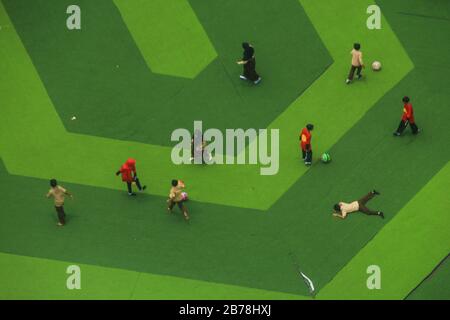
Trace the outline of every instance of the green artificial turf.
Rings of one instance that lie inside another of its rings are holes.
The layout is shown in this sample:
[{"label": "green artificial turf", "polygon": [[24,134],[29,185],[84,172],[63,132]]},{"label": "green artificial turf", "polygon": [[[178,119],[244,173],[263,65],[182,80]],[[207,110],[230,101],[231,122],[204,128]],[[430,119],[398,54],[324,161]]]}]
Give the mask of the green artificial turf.
[{"label": "green artificial turf", "polygon": [[450,288],[448,285],[450,277],[450,265],[448,255],[441,264],[416,288],[407,296],[407,300],[450,300]]},{"label": "green artificial turf", "polygon": [[[135,24],[127,25],[133,10],[127,10],[123,19],[113,0],[83,1],[77,2],[82,11],[82,30],[70,31],[65,28],[66,7],[73,2],[66,0],[40,0],[36,1],[18,0],[3,0],[4,5],[14,24],[52,101],[66,128],[72,132],[159,145],[171,146],[170,135],[175,128],[186,128],[192,130],[194,120],[202,120],[205,127],[220,128],[264,128],[296,99],[326,68],[332,61],[299,3],[295,0],[287,0],[282,7],[275,2],[266,0],[264,6],[257,0],[246,1],[243,5],[240,0],[220,1],[193,1],[189,2],[208,37],[218,56],[196,78],[191,80],[152,73],[144,58],[149,55],[148,45]],[[249,41],[255,45],[258,69],[265,80],[256,89],[238,78],[243,69],[235,62],[242,57],[242,41]],[[173,23],[170,17],[162,15],[161,20],[167,32],[176,32],[179,26]],[[242,13],[248,6],[253,7],[252,28],[247,28],[247,20],[242,18]],[[184,57],[181,61],[173,62],[174,67],[183,63],[185,72],[197,67]],[[159,40],[161,35],[157,28],[148,30],[148,41]],[[267,20],[277,16],[284,16],[290,19]],[[169,43],[161,40],[160,50]],[[180,54],[179,49],[177,53],[168,53],[168,57]],[[77,115],[77,121],[70,120],[73,115]],[[211,50],[203,48],[209,57]],[[137,2],[133,1],[126,6],[134,6]],[[141,52],[139,44],[147,48]],[[206,40],[203,35],[198,41]],[[174,38],[168,41],[174,45]],[[287,59],[284,64],[279,59]],[[119,1],[120,9],[124,2]],[[193,50],[196,46],[190,41]],[[147,6],[154,5],[152,0]],[[140,39],[137,44],[133,39]]]},{"label": "green artificial turf", "polygon": [[195,292],[196,299],[301,299],[299,296],[235,286],[165,276],[161,276],[118,269],[106,268],[97,266],[76,264],[80,270],[80,289],[69,290],[66,284],[69,276],[66,270],[75,263],[71,262],[50,260],[0,253],[1,270],[0,277],[0,299],[159,299],[177,299],[190,300]]},{"label": "green artificial turf", "polygon": [[[397,214],[395,218],[374,237],[367,246],[362,249],[336,276],[319,294],[319,298],[332,299],[403,299],[450,252],[450,235],[447,229],[441,227],[450,225],[450,219],[448,213],[450,206],[450,200],[446,195],[450,179],[450,161],[446,166]],[[368,289],[366,282],[369,276],[366,271],[370,265],[377,265],[380,269],[381,289]]]},{"label": "green artificial turf", "polygon": [[[64,231],[56,229],[53,208],[43,197],[47,189],[47,181],[6,175],[3,169],[1,186],[4,212],[17,213],[1,215],[1,251],[57,259],[156,273],[171,274],[182,277],[304,294],[306,290],[297,277],[288,253],[292,251],[297,255],[305,272],[313,278],[318,288],[323,287],[429,179],[444,163],[441,152],[429,142],[429,135],[414,137],[407,135],[398,140],[391,137],[390,130],[397,120],[382,126],[384,134],[377,136],[367,134],[380,128],[376,121],[391,111],[393,120],[398,114],[387,101],[395,102],[398,95],[404,88],[400,87],[387,100],[379,104],[330,151],[335,160],[327,166],[317,165],[297,183],[266,213],[255,211],[190,202],[188,205],[193,217],[190,225],[186,225],[179,215],[172,217],[165,217],[165,199],[161,197],[143,196],[130,200],[125,193],[103,189],[62,183],[75,193],[76,200],[67,204],[69,223]],[[371,203],[372,207],[386,211],[387,221],[358,214],[345,221],[332,220],[330,213],[331,205],[337,201],[357,198],[375,186],[383,192],[382,196]],[[444,128],[438,121],[434,143],[444,143]],[[444,109],[435,109],[431,116],[445,120],[438,112]],[[389,162],[389,171],[381,159],[384,154]],[[351,153],[353,146],[359,146],[359,152]],[[359,145],[360,137],[364,137],[366,144]],[[27,194],[14,192],[27,188]],[[414,179],[410,179],[411,171],[416,171]],[[404,162],[405,157],[412,160]],[[26,231],[18,233],[19,228]]]},{"label": "green artificial turf", "polygon": [[[166,183],[175,176],[189,182],[191,195],[197,200],[249,208],[267,209],[300,177],[308,170],[303,166],[299,166],[298,133],[305,123],[313,121],[320,130],[315,131],[315,152],[327,151],[370,109],[373,104],[412,68],[411,62],[388,25],[379,33],[372,33],[351,19],[369,2],[365,0],[345,13],[347,20],[333,13],[341,8],[342,3],[327,2],[327,12],[321,10],[323,4],[304,3],[309,15],[336,61],[305,93],[300,96],[280,115],[271,124],[270,129],[280,129],[280,172],[275,176],[262,176],[258,165],[210,166],[206,169],[198,166],[176,166],[170,162],[170,148],[68,133],[61,129],[62,125],[28,57],[24,52],[13,29],[9,29],[2,41],[9,42],[4,53],[5,73],[9,74],[9,82],[2,83],[2,90],[12,93],[23,87],[34,88],[32,95],[20,96],[9,95],[1,114],[6,118],[14,118],[2,131],[7,135],[10,130],[18,131],[18,135],[3,142],[3,157],[9,172],[22,175],[43,178],[54,175],[65,181],[117,189],[121,183],[111,174],[124,159],[131,156],[139,160],[139,170],[143,177],[152,177],[153,187],[148,189],[151,194],[167,195]],[[372,74],[371,86],[361,81],[356,92],[340,81],[348,68],[348,47],[342,40],[365,37],[368,44],[372,44],[372,54],[378,57],[390,57],[386,63],[395,57],[403,62],[393,64],[380,76]],[[59,152],[66,154],[66,162],[53,161]],[[329,28],[330,23],[341,26],[341,32]],[[59,145],[59,150],[51,148],[50,140]],[[247,86],[246,92],[253,95],[258,93]],[[374,45],[384,40],[384,50]],[[330,101],[325,91],[333,95],[334,101]],[[23,148],[18,151],[15,145],[22,142]],[[26,125],[27,131],[15,130]],[[89,163],[85,161],[86,153],[90,155]],[[30,153],[36,156],[32,159],[28,158]],[[84,164],[73,167],[72,163]],[[221,181],[211,185],[210,181]],[[52,161],[52,167],[47,166]],[[22,109],[15,106],[22,105]]]},{"label": "green artificial turf", "polygon": [[[298,277],[288,254],[292,252],[303,270],[321,290],[395,215],[449,160],[448,150],[440,148],[449,140],[446,129],[447,109],[428,106],[438,106],[448,99],[449,76],[443,75],[435,82],[437,67],[445,65],[444,55],[435,65],[429,63],[432,52],[421,49],[423,42],[436,44],[437,35],[433,32],[437,26],[446,29],[437,22],[424,25],[420,19],[397,14],[399,7],[386,5],[383,11],[414,63],[416,69],[373,106],[377,95],[370,93],[372,81],[384,87],[382,76],[390,74],[397,64],[388,65],[378,74],[367,73],[367,80],[333,91],[333,96],[345,89],[349,92],[339,96],[341,100],[350,93],[356,97],[346,110],[342,101],[319,97],[317,101],[331,101],[328,110],[320,103],[311,107],[341,115],[324,128],[314,132],[314,143],[320,151],[326,138],[333,160],[329,165],[315,164],[308,172],[298,165],[303,177],[299,180],[288,178],[294,184],[267,212],[196,202],[188,203],[193,219],[187,226],[178,214],[172,217],[165,216],[165,197],[143,195],[132,201],[122,192],[64,182],[76,195],[76,200],[68,203],[69,223],[64,229],[57,229],[51,203],[42,198],[47,189],[47,180],[8,175],[4,167],[0,169],[0,191],[3,209],[0,215],[0,251],[17,254],[194,279],[215,283],[222,283],[306,295],[307,289]],[[29,131],[16,131],[14,136],[3,134],[0,143],[0,154],[11,171],[49,179],[48,171],[59,177],[76,177],[81,184],[98,184],[99,175],[92,178],[89,173],[101,171],[105,177],[100,184],[124,188],[105,173],[116,169],[106,152],[97,160],[80,145],[90,144],[89,150],[114,148],[114,159],[124,158],[142,145],[121,143],[79,135],[71,136],[68,141],[56,140],[51,149],[45,147],[43,135],[62,132],[63,128],[51,106],[40,85],[34,81],[21,83],[17,77],[14,88],[3,85],[0,89],[6,105],[18,104],[16,121]],[[357,214],[344,221],[332,220],[330,210],[335,201],[356,199],[375,186],[383,194],[369,204],[386,212],[387,220]],[[401,98],[405,92],[412,95],[418,123],[425,130],[415,138],[408,132],[399,139],[393,138],[391,133],[397,125],[401,112]],[[18,52],[16,56],[7,55],[5,46],[0,48],[2,72],[14,69],[15,73],[35,77],[20,48],[13,41],[9,49]],[[329,85],[338,88],[347,71],[348,50],[345,44],[345,51],[337,64],[343,66],[341,71],[330,71]],[[358,102],[370,111],[348,123],[339,129],[341,136],[328,137],[336,133],[333,123],[341,123],[348,114],[359,107]],[[164,172],[147,175],[151,186],[166,192]],[[39,128],[33,127],[35,112],[24,109],[34,101],[33,107],[48,111],[50,116],[40,120]],[[296,169],[297,140],[292,139],[292,162],[280,164],[289,173]],[[52,157],[30,165],[26,158],[42,150],[52,152]],[[26,138],[28,150],[13,150],[13,144],[22,145],[19,138]],[[205,20],[193,1],[193,7],[201,22]],[[266,188],[259,201],[276,190]],[[447,44],[441,41],[437,50],[447,50]],[[148,154],[161,155],[159,149],[150,149]],[[226,189],[220,198],[232,197]],[[217,181],[227,181],[227,171]],[[309,13],[321,13],[311,6]],[[78,161],[64,162],[64,156]],[[288,149],[288,143],[283,143],[281,148]],[[107,164],[101,170],[97,163]],[[296,115],[292,110],[284,115]],[[324,119],[331,114],[325,112]]]},{"label": "green artificial turf", "polygon": [[210,63],[218,56],[214,48],[192,9],[187,1],[176,1],[168,2],[164,0],[154,0],[150,1],[140,0],[114,0],[141,53],[145,59],[152,72],[181,77],[194,78]]}]

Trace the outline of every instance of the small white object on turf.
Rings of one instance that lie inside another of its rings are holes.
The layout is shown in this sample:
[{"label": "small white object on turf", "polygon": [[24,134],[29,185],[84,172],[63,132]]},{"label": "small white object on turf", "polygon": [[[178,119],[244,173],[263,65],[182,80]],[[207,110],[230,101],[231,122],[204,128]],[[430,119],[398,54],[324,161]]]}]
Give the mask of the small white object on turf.
[{"label": "small white object on turf", "polygon": [[381,63],[378,61],[374,61],[372,64],[372,70],[375,71],[380,71],[381,69]]}]

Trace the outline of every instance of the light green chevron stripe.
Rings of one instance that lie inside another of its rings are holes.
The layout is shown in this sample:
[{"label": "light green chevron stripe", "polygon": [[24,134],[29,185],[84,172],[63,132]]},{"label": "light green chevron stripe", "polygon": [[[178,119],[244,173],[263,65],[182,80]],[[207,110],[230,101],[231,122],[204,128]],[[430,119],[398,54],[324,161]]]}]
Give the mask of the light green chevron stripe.
[{"label": "light green chevron stripe", "polygon": [[[174,277],[150,274],[83,264],[0,253],[0,299],[160,299],[205,299],[302,299],[301,296],[263,290]],[[69,275],[66,273],[67,267],[74,264],[80,266],[81,276],[81,290],[68,290],[66,284]]]},{"label": "light green chevron stripe", "polygon": [[[269,128],[280,128],[280,172],[274,176],[261,176],[257,165],[179,166],[173,165],[170,159],[171,148],[69,133],[65,130],[25,49],[2,5],[0,7],[0,25],[5,26],[0,34],[0,72],[8,81],[0,81],[0,93],[2,97],[0,136],[0,152],[9,173],[45,179],[55,177],[62,181],[122,190],[123,185],[113,174],[124,160],[129,156],[137,158],[141,176],[151,183],[148,193],[167,196],[167,182],[175,176],[187,181],[191,197],[199,201],[259,209],[267,209],[299,178],[308,170],[299,163],[298,132],[308,122],[314,122],[317,128],[314,138],[315,153],[319,154],[332,146],[370,109],[373,104],[407,74],[413,65],[385,20],[381,30],[371,31],[365,27],[365,10],[372,1],[366,0],[319,1],[301,0],[302,4],[335,61],[323,76],[319,79],[272,123]],[[352,42],[361,40],[366,51],[366,62],[376,58],[382,60],[387,67],[382,73],[368,75],[369,80],[350,86],[343,85],[349,64],[349,53]],[[336,16],[338,6],[349,8]],[[221,181],[220,185],[210,181]]]},{"label": "light green chevron stripe", "polygon": [[[447,194],[450,187],[450,163],[448,162],[386,226],[348,263],[335,277],[331,282],[320,291],[318,298],[325,299],[403,299],[419,284],[450,251],[450,234],[447,227],[450,223],[450,199]],[[369,276],[366,272],[367,266],[376,265],[381,268],[381,289],[368,290],[366,283]]]},{"label": "light green chevron stripe", "polygon": [[187,0],[154,0],[150,1],[142,0],[114,0],[133,38],[152,72],[181,77],[194,78],[213,60],[217,57],[217,53]]}]

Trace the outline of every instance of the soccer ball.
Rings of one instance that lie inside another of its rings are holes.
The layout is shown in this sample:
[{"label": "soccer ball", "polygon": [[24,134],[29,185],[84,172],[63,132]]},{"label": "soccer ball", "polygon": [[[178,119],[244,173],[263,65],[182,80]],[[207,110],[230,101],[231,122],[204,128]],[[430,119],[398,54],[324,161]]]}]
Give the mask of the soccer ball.
[{"label": "soccer ball", "polygon": [[375,71],[380,71],[381,69],[381,63],[378,61],[374,61],[372,64],[372,70]]},{"label": "soccer ball", "polygon": [[324,163],[327,163],[331,161],[331,157],[330,157],[329,153],[323,153],[321,157],[321,161]]},{"label": "soccer ball", "polygon": [[186,192],[182,192],[181,194],[182,200],[186,201],[190,198],[188,198],[188,194]]}]

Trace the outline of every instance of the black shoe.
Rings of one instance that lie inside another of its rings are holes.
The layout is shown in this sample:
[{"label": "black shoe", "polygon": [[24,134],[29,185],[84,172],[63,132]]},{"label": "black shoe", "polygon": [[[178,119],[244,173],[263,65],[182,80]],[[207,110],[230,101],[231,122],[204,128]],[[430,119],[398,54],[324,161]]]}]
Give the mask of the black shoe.
[{"label": "black shoe", "polygon": [[399,136],[402,135],[398,132],[394,132],[393,135],[395,136]]},{"label": "black shoe", "polygon": [[380,195],[380,193],[374,189],[372,192],[372,193],[376,195]]},{"label": "black shoe", "polygon": [[417,131],[412,134],[416,135],[421,132],[421,129],[418,129]]},{"label": "black shoe", "polygon": [[378,212],[378,214],[382,219],[386,218],[384,216],[384,213],[382,212]]},{"label": "black shoe", "polygon": [[129,196],[136,196],[136,193],[132,192],[134,193],[128,193]]},{"label": "black shoe", "polygon": [[360,75],[357,75],[358,80],[362,78],[362,74],[358,74]]},{"label": "black shoe", "polygon": [[141,191],[142,191],[146,190],[147,186],[145,185],[143,186]]}]

